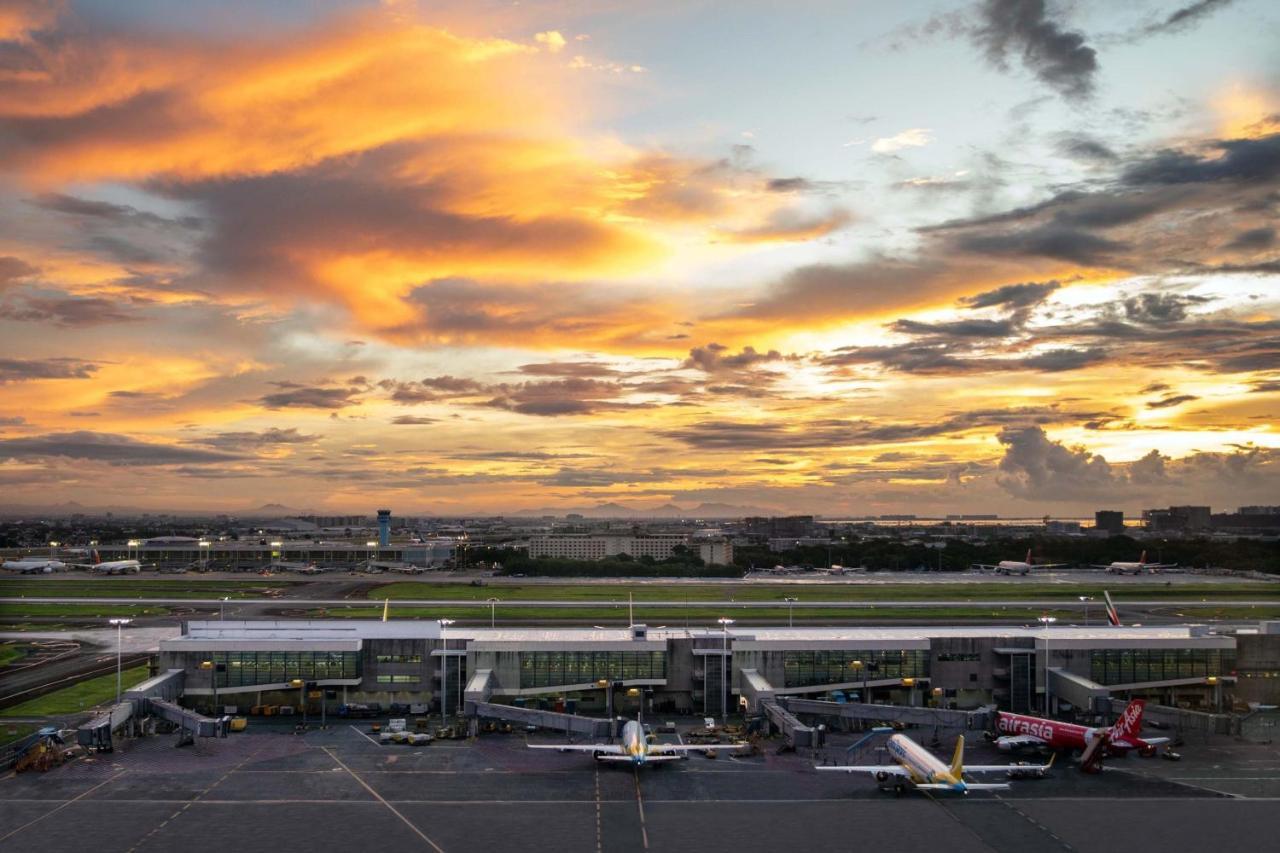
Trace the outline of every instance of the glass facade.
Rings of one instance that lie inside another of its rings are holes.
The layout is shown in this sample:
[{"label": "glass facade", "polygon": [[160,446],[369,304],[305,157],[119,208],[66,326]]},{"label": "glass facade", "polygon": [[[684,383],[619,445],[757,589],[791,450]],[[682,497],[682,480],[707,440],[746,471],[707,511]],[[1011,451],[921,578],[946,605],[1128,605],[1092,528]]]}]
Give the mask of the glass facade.
[{"label": "glass facade", "polygon": [[376,683],[381,684],[417,684],[421,682],[421,677],[417,675],[376,675]]},{"label": "glass facade", "polygon": [[666,679],[666,654],[662,651],[643,652],[621,651],[596,652],[590,651],[520,652],[520,685],[522,689],[586,683],[604,679],[615,680]]},{"label": "glass facade", "polygon": [[1100,684],[1109,685],[1226,675],[1235,668],[1235,651],[1228,649],[1108,649],[1090,651],[1090,679]]},{"label": "glass facade", "polygon": [[[787,688],[861,681],[865,675],[868,681],[909,677],[927,677],[929,652],[925,650],[825,650],[821,651],[784,651],[784,683]],[[854,661],[861,661],[863,669],[856,667]]]},{"label": "glass facade", "polygon": [[[360,677],[360,652],[278,652],[210,652],[205,659],[225,666],[225,670],[217,673],[217,683],[220,688],[248,686],[286,682],[295,678],[310,680],[337,679],[354,679]],[[197,686],[202,673],[195,675]]]},{"label": "glass facade", "polygon": [[402,654],[377,654],[375,660],[379,663],[408,663],[417,664],[422,662],[422,655],[418,654],[400,655]]}]

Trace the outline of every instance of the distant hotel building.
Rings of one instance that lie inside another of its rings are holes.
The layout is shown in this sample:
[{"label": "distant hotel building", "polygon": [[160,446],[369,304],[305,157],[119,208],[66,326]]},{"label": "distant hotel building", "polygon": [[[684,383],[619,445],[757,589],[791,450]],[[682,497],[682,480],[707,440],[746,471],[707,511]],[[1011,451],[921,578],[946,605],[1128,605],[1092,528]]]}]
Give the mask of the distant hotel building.
[{"label": "distant hotel building", "polygon": [[637,558],[648,556],[656,560],[665,560],[672,557],[677,546],[682,546],[695,551],[707,565],[731,563],[733,555],[732,544],[726,541],[712,541],[692,543],[689,535],[682,533],[644,533],[612,534],[558,533],[530,537],[528,555],[532,558],[544,557],[583,560],[599,560],[624,554]]}]

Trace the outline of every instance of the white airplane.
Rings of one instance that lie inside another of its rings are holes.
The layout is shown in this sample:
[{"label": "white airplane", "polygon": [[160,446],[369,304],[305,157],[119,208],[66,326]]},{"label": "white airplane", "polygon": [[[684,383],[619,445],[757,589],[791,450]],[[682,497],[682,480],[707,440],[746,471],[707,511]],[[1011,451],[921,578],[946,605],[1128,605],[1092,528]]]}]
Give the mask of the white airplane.
[{"label": "white airplane", "polygon": [[1040,569],[1049,569],[1062,567],[1070,565],[1065,563],[1051,564],[1032,564],[1032,549],[1028,550],[1024,561],[1003,560],[996,564],[974,564],[985,570],[994,570],[996,574],[1014,575],[1012,574],[1025,575],[1033,568]]},{"label": "white airplane", "polygon": [[7,560],[2,564],[5,570],[14,571],[24,574],[41,573],[50,573],[64,570],[69,567],[64,562],[48,558],[30,557],[19,558],[21,559]]},{"label": "white airplane", "polygon": [[1154,572],[1163,569],[1177,567],[1176,563],[1165,564],[1161,563],[1148,563],[1146,559],[1146,550],[1141,553],[1139,561],[1135,562],[1114,561],[1106,565],[1095,565],[1091,567],[1104,569],[1109,573],[1122,575],[1127,574],[1139,575],[1145,570]]},{"label": "white airplane", "polygon": [[959,735],[950,765],[945,764],[917,742],[900,733],[889,737],[886,748],[897,765],[853,765],[816,767],[818,771],[860,772],[874,776],[879,783],[893,782],[892,786],[896,794],[901,795],[909,786],[918,790],[938,790],[966,794],[972,790],[1004,790],[1010,787],[1009,783],[977,783],[964,781],[964,773],[1003,773],[1011,777],[1025,775],[1042,775],[1050,769],[1053,762],[1042,765],[979,765],[963,766],[964,738]]},{"label": "white airplane", "polygon": [[630,762],[638,766],[655,762],[681,760],[687,758],[687,753],[696,751],[706,753],[722,748],[731,749],[740,749],[749,745],[744,742],[720,745],[650,744],[645,736],[642,725],[637,721],[629,721],[624,725],[619,744],[556,745],[526,744],[530,749],[551,749],[563,752],[590,752],[598,761]]},{"label": "white airplane", "polygon": [[86,567],[95,572],[114,575],[115,574],[138,573],[142,570],[140,560],[131,559],[102,562],[96,548],[92,553],[93,562]]}]

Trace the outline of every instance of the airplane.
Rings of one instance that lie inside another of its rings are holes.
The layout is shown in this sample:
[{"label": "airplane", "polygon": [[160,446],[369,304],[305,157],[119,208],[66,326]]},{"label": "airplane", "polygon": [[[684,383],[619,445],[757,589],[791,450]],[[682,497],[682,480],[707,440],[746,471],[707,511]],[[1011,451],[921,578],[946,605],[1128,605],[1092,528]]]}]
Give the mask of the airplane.
[{"label": "airplane", "polygon": [[1154,755],[1158,746],[1169,742],[1169,738],[1141,738],[1141,730],[1145,700],[1132,699],[1115,724],[1104,728],[1091,727],[1006,712],[998,712],[996,718],[996,732],[1001,733],[993,739],[998,749],[1007,752],[1026,747],[1082,751],[1081,769],[1086,772],[1096,772],[1100,768],[1099,763],[1104,756],[1122,756],[1133,750],[1144,756]]},{"label": "airplane", "polygon": [[1040,569],[1048,569],[1064,567],[1070,565],[1066,563],[1050,564],[1032,564],[1032,549],[1028,550],[1024,561],[1003,560],[996,564],[975,564],[978,568],[994,570],[996,574],[1014,575],[1012,574],[1025,575],[1033,568]]},{"label": "airplane", "polygon": [[18,559],[4,561],[2,568],[23,574],[44,573],[50,573],[67,569],[68,565],[64,562],[48,558],[32,557],[25,557]]},{"label": "airplane", "polygon": [[681,760],[687,758],[687,753],[696,751],[706,753],[722,748],[740,749],[749,745],[743,741],[729,744],[652,744],[648,742],[640,722],[633,720],[624,724],[619,744],[552,745],[526,744],[530,749],[552,749],[564,752],[590,752],[598,761],[629,762],[637,766],[658,762]]},{"label": "airplane", "polygon": [[963,765],[964,736],[958,737],[950,765],[945,764],[917,742],[902,734],[894,734],[887,741],[887,750],[897,765],[863,765],[817,766],[818,771],[860,772],[872,775],[882,784],[892,780],[894,793],[900,796],[908,787],[923,791],[935,790],[966,794],[972,790],[1008,790],[1010,783],[981,783],[969,782],[964,779],[964,773],[1004,773],[1012,777],[1016,775],[1043,775],[1052,767],[1053,759],[1043,765]]},{"label": "airplane", "polygon": [[102,562],[96,548],[92,553],[93,562],[86,567],[93,571],[112,575],[116,574],[137,573],[141,571],[141,564],[139,560],[131,559]]},{"label": "airplane", "polygon": [[1123,575],[1128,574],[1140,575],[1145,569],[1152,572],[1167,568],[1175,568],[1178,564],[1148,563],[1146,559],[1146,550],[1141,553],[1139,561],[1135,562],[1114,561],[1106,565],[1095,564],[1091,567],[1103,569],[1108,573]]}]

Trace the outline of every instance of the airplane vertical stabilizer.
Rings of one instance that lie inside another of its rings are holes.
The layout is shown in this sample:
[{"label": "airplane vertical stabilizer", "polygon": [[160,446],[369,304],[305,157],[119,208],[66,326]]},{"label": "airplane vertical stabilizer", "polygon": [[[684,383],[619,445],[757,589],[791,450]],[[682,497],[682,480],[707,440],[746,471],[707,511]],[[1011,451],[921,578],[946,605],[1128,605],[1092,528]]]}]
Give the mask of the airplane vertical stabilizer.
[{"label": "airplane vertical stabilizer", "polygon": [[958,780],[962,779],[963,769],[964,745],[964,738],[962,735],[957,738],[955,749],[949,768],[950,773]]}]

